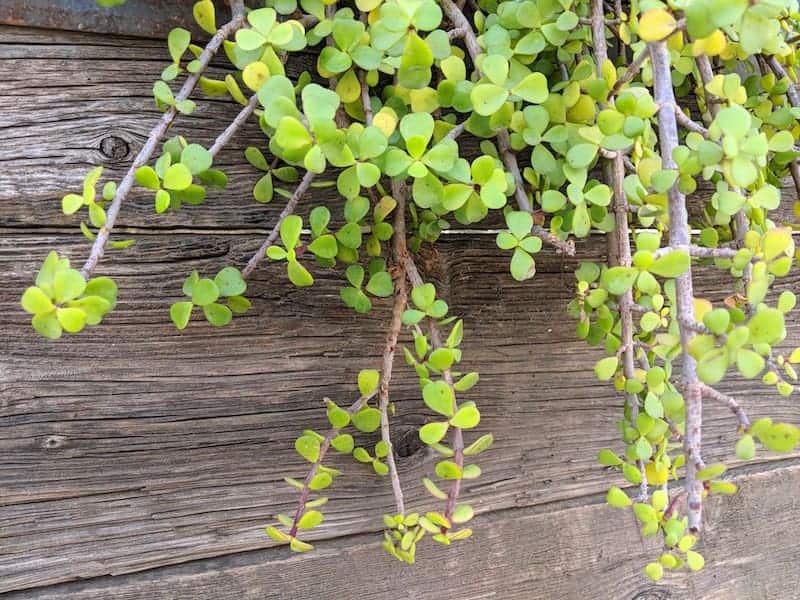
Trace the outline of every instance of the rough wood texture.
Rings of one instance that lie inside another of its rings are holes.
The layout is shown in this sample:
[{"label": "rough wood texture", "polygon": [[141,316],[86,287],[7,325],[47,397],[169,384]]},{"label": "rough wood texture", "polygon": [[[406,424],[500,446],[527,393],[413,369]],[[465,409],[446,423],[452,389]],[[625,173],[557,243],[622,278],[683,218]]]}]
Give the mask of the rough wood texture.
[{"label": "rough wood texture", "polygon": [[[59,199],[65,190],[75,188],[90,164],[103,164],[118,176],[155,119],[148,90],[165,62],[162,43],[0,27],[0,127],[4,128],[0,185],[0,331],[0,589],[14,598],[512,598],[789,598],[796,592],[800,528],[792,517],[800,490],[800,454],[779,459],[765,454],[741,473],[742,493],[709,509],[708,570],[698,577],[672,576],[665,586],[649,586],[638,570],[655,549],[639,541],[633,521],[600,505],[602,490],[619,480],[596,467],[596,450],[613,444],[621,397],[594,379],[590,366],[602,354],[577,340],[563,309],[573,293],[573,263],[543,252],[534,282],[518,285],[507,274],[509,257],[494,247],[492,235],[445,235],[437,253],[424,255],[421,264],[467,327],[464,365],[480,368],[482,380],[470,395],[483,410],[480,432],[493,431],[497,445],[479,461],[485,473],[463,491],[478,512],[476,539],[451,550],[426,548],[413,570],[394,565],[378,552],[380,513],[392,507],[388,482],[345,460],[337,460],[347,474],[333,486],[316,554],[299,557],[273,545],[261,531],[276,512],[289,510],[297,496],[280,478],[302,474],[302,462],[291,449],[294,436],[304,428],[324,426],[323,395],[346,402],[353,398],[357,370],[376,366],[390,307],[381,301],[369,317],[354,316],[338,299],[341,274],[315,271],[318,285],[310,291],[293,289],[277,265],[262,265],[251,282],[252,311],[221,331],[196,323],[180,334],[170,325],[166,308],[179,296],[182,278],[195,268],[208,274],[227,264],[242,265],[284,202],[257,206],[248,195],[258,173],[240,162],[238,151],[260,139],[254,126],[220,157],[232,180],[231,191],[165,220],[152,214],[151,200],[142,194],[123,207],[122,220],[139,242],[132,250],[109,252],[98,273],[113,274],[120,285],[120,305],[102,326],[52,344],[36,339],[16,302],[49,248],[57,248],[79,262],[88,250],[72,219],[59,214]],[[412,430],[425,421],[414,376],[401,361],[393,382],[400,471],[412,510],[432,508],[418,481],[435,465]],[[753,415],[800,422],[797,400],[778,398],[753,381],[729,384]],[[705,459],[732,459],[735,423],[723,409],[707,407]],[[201,142],[211,140],[237,109],[226,102],[207,102],[182,131]],[[725,294],[725,277],[709,272],[700,290],[714,300]],[[597,239],[578,246],[580,259],[599,258],[605,243]],[[790,340],[800,340],[800,321],[790,322]],[[798,288],[797,275],[781,283],[780,289]],[[138,61],[135,68],[109,60]]]}]

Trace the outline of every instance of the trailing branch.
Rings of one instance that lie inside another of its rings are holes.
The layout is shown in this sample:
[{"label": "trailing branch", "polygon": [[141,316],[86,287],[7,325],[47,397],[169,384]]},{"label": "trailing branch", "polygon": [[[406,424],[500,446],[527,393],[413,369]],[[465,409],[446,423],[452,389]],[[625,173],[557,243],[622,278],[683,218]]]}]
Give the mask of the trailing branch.
[{"label": "trailing branch", "polygon": [[[628,202],[623,186],[625,171],[622,152],[615,152],[604,165],[604,172],[606,180],[613,192],[613,206],[616,226],[608,238],[609,265],[614,266],[631,267],[632,259],[628,221]],[[635,380],[635,348],[633,338],[633,292],[629,289],[624,293],[619,302],[620,328],[623,365],[623,373],[626,379]],[[597,75],[602,78],[602,68],[608,57],[605,28],[603,0],[593,0],[591,22]],[[629,392],[626,396],[630,408],[631,422],[635,426],[639,410],[639,396]],[[638,465],[641,476],[639,499],[645,502],[648,496],[648,485],[643,461],[639,460]]]},{"label": "trailing branch", "polygon": [[734,398],[720,392],[714,388],[705,384],[701,384],[701,392],[703,397],[725,404],[737,418],[739,424],[743,431],[749,430],[750,425],[750,421],[743,409]]},{"label": "trailing branch", "polygon": [[[117,188],[114,198],[106,213],[106,222],[99,230],[88,257],[81,269],[81,275],[85,278],[90,275],[104,254],[106,245],[122,205],[133,187],[136,169],[147,164],[178,113],[176,105],[189,97],[213,57],[226,39],[244,24],[244,14],[234,12],[234,16],[231,21],[221,27],[208,43],[197,59],[198,67],[186,80],[180,90],[175,96],[175,105],[168,108],[150,134]],[[237,10],[239,2],[233,7]]]},{"label": "trailing branch", "polygon": [[209,152],[213,158],[221,151],[223,147],[227,145],[233,137],[253,113],[259,103],[257,95],[253,94],[247,104],[243,107],[239,113],[223,132],[219,135],[209,149]]},{"label": "trailing branch", "polygon": [[266,255],[266,251],[277,239],[280,233],[280,228],[281,224],[285,218],[294,213],[296,207],[307,191],[315,177],[314,172],[308,171],[303,177],[292,196],[278,218],[277,222],[268,236],[248,262],[246,266],[242,271],[242,277],[246,279],[251,274]]},{"label": "trailing branch", "polygon": [[[340,432],[341,428],[332,427],[326,435],[320,445],[317,461],[313,462],[304,481],[292,525],[290,529],[289,536],[293,538],[297,536],[298,525],[306,510],[306,506],[311,490],[310,485],[330,447],[332,441]],[[353,404],[345,410],[351,416],[360,410],[375,395],[374,391],[372,394],[359,397]]]},{"label": "trailing branch", "polygon": [[[463,433],[460,427],[452,426],[451,430],[453,434],[453,461],[459,469],[463,469],[464,461],[464,448]],[[444,518],[451,520],[460,491],[461,479],[459,478],[453,481],[447,496]],[[409,281],[413,287],[423,286],[424,282],[410,253],[405,253],[405,270]],[[392,186],[393,194],[397,202],[396,210],[404,213],[407,194],[405,183],[393,182]],[[427,323],[430,335],[432,349],[435,350],[444,347],[440,330],[435,320],[428,318]],[[445,369],[442,373],[442,378],[452,390],[454,385],[450,369]],[[453,393],[453,407],[454,413],[458,409],[456,397]],[[443,526],[442,533],[447,530]]]},{"label": "trailing branch", "polygon": [[[682,323],[687,320],[694,321],[694,302],[692,271],[691,267],[676,279],[677,312],[681,341],[681,372],[686,391],[686,430],[684,442],[684,449],[686,456],[686,485],[688,501],[689,530],[696,532],[700,531],[702,519],[702,486],[695,476],[702,462],[701,455],[702,400],[700,384],[697,374],[695,360],[688,352],[689,345],[695,333]],[[675,100],[671,79],[670,58],[665,42],[652,42],[649,46],[653,68],[654,98],[659,107],[658,114],[659,143],[663,169],[678,169],[672,154],[678,145],[677,119],[673,107]],[[675,183],[668,191],[670,225],[669,230],[669,245],[673,247],[690,247],[690,231],[685,198]]]}]

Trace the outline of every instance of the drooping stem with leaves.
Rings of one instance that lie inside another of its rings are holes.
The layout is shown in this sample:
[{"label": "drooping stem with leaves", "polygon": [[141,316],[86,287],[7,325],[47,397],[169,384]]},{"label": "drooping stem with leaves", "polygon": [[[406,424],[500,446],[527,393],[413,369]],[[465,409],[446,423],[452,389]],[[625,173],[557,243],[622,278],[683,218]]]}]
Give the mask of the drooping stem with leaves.
[{"label": "drooping stem with leaves", "polygon": [[[389,479],[394,505],[383,516],[385,550],[403,562],[414,563],[418,543],[430,539],[446,546],[473,535],[465,524],[474,516],[463,481],[481,475],[471,458],[491,448],[492,434],[471,437],[482,416],[474,402],[462,399],[478,381],[478,372],[460,370],[474,358],[461,342],[470,320],[453,318],[445,298],[417,267],[416,256],[454,227],[505,226],[495,238],[499,249],[510,253],[509,273],[520,285],[536,275],[536,255],[545,243],[564,256],[576,255],[575,241],[606,234],[607,260],[576,265],[576,296],[568,308],[578,336],[605,353],[593,371],[625,395],[618,425],[621,450],[603,449],[597,460],[619,476],[607,493],[608,504],[633,510],[645,536],[662,536],[665,550],[644,569],[656,581],[667,571],[702,568],[705,560],[695,549],[707,496],[736,492],[723,463],[705,464],[702,455],[703,400],[729,409],[738,438],[734,454],[744,461],[761,451],[790,452],[800,440],[797,426],[747,415],[760,405],[719,387],[731,369],[788,396],[793,390],[800,350],[786,351],[786,317],[797,301],[793,292],[771,293],[773,282],[787,276],[797,260],[792,221],[800,215],[797,197],[791,217],[781,211],[781,181],[791,176],[800,190],[796,6],[789,0],[758,2],[688,0],[678,3],[583,0],[516,0],[477,4],[444,0],[356,0],[352,3],[266,1],[263,8],[201,0],[193,8],[194,18],[211,39],[202,47],[193,43],[189,31],[177,28],[168,35],[169,62],[152,88],[156,108],[164,112],[121,181],[105,181],[99,198],[100,166],[87,173],[81,193],[66,193],[60,206],[65,214],[87,214],[80,230],[92,243],[82,270],[53,250],[21,300],[36,332],[53,339],[99,324],[117,303],[118,287],[110,277],[89,278],[108,248],[125,252],[136,240],[110,240],[122,207],[136,186],[153,195],[154,211],[164,217],[214,199],[209,190],[226,187],[227,175],[212,165],[247,124],[259,126],[264,143],[245,149],[244,158],[255,170],[252,200],[263,205],[285,201],[246,265],[223,265],[213,276],[192,272],[181,283],[182,299],[172,304],[168,315],[179,330],[204,326],[191,320],[199,312],[211,326],[235,326],[235,316],[253,309],[247,287],[259,267],[278,277],[276,262],[294,287],[310,287],[322,268],[342,272],[341,303],[359,314],[378,308],[388,314],[384,346],[358,376],[358,394],[349,406],[325,397],[329,432],[303,431],[294,446],[305,465],[303,479],[285,478],[299,493],[293,514],[280,514],[267,535],[299,552],[313,549],[308,540],[323,520],[324,493],[349,467],[343,455]],[[409,499],[392,439],[397,345],[406,342],[402,353],[419,380],[412,404],[427,415],[418,437],[440,458],[423,484],[430,497]],[[207,97],[227,97],[238,107],[230,123],[208,147],[171,132],[196,107],[196,87]],[[729,276],[732,292],[723,298],[703,298],[700,281],[712,273]],[[298,52],[316,52],[316,68],[294,78],[286,67]],[[206,73],[212,57],[223,53],[233,70],[219,80]]]}]

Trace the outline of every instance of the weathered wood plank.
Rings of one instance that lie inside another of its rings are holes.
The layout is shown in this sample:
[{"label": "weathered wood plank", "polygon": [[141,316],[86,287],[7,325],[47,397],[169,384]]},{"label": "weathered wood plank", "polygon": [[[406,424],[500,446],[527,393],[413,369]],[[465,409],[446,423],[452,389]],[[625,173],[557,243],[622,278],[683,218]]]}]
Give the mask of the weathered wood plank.
[{"label": "weathered wood plank", "polygon": [[[280,478],[302,473],[302,461],[291,451],[293,437],[303,428],[323,426],[322,396],[348,401],[358,369],[376,366],[389,306],[379,301],[373,315],[359,318],[339,304],[340,274],[316,271],[318,285],[310,290],[294,290],[275,265],[259,269],[250,287],[254,310],[220,331],[196,323],[180,334],[168,323],[167,304],[177,298],[183,276],[193,268],[212,273],[225,264],[240,264],[259,243],[253,235],[140,235],[136,249],[111,255],[100,270],[115,275],[120,285],[120,305],[103,326],[53,344],[35,339],[16,301],[48,248],[56,247],[77,258],[86,248],[76,236],[7,234],[0,242],[0,267],[8,276],[0,294],[1,361],[0,414],[3,494],[0,500],[0,590],[23,588],[112,573],[116,574],[270,546],[261,529],[276,512],[289,510],[296,497]],[[529,284],[516,284],[506,273],[508,258],[493,246],[492,236],[445,236],[440,252],[421,261],[467,326],[464,367],[479,369],[483,379],[470,395],[484,411],[480,432],[492,431],[499,441],[481,462],[485,474],[464,491],[480,514],[597,494],[614,480],[594,465],[596,450],[615,443],[615,424],[622,399],[594,380],[590,367],[600,354],[574,338],[574,326],[562,312],[573,291],[572,263],[544,252],[537,277]],[[337,462],[348,472],[332,491],[327,521],[315,535],[323,539],[380,528],[373,515],[391,507],[388,484],[349,462]],[[399,464],[413,509],[429,507],[419,483],[436,462],[410,434]],[[738,382],[734,388],[754,415],[769,414],[782,419],[800,421],[798,403],[771,395],[755,382]],[[397,431],[421,425],[425,418],[412,373],[400,366],[394,389]],[[733,419],[713,405],[706,414],[706,460],[731,457],[735,436]],[[724,295],[723,278],[708,276],[704,288],[714,299]],[[598,239],[578,252],[583,258],[600,256]],[[800,323],[792,320],[790,339],[800,339]],[[781,286],[797,286],[796,276]]]},{"label": "weathered wood plank", "polygon": [[[95,32],[109,34],[120,34],[150,37],[165,37],[172,28],[179,26],[186,27],[203,34],[192,18],[192,0],[138,0],[110,8],[98,6],[95,0],[62,0],[55,2],[51,0],[5,0],[0,7],[0,23],[10,25]],[[218,13],[220,21],[231,12],[225,7]]]},{"label": "weathered wood plank", "polygon": [[734,478],[741,491],[734,497],[708,502],[714,521],[700,549],[706,557],[706,568],[698,573],[669,575],[658,585],[650,584],[641,573],[642,564],[657,557],[660,549],[653,540],[641,541],[633,523],[595,497],[589,505],[572,507],[548,506],[541,510],[510,510],[477,517],[473,539],[446,549],[422,547],[416,567],[403,566],[380,551],[377,534],[356,536],[322,544],[316,552],[299,557],[284,549],[269,549],[116,577],[107,577],[7,595],[10,600],[88,600],[158,598],[205,600],[316,598],[322,600],[346,598],[438,600],[543,600],[587,598],[625,600],[770,600],[796,597],[800,579],[797,562],[800,545],[796,515],[800,507],[800,464],[778,470]]},{"label": "weathered wood plank", "polygon": [[[77,226],[78,218],[60,214],[60,198],[67,192],[80,189],[82,178],[91,167],[103,164],[109,177],[120,179],[158,116],[151,97],[152,84],[169,60],[164,42],[67,32],[49,32],[0,26],[0,78],[8,83],[0,93],[0,128],[8,132],[0,151],[3,175],[0,179],[0,227],[59,225]],[[219,156],[217,165],[231,177],[228,190],[211,190],[205,204],[162,216],[154,213],[152,192],[137,190],[128,199],[120,214],[117,227],[155,227],[159,229],[186,227],[228,229],[271,227],[281,209],[277,201],[265,206],[252,200],[252,188],[261,174],[244,161],[242,153],[251,144],[266,150],[267,142],[253,118]],[[218,100],[202,100],[195,115],[180,119],[174,131],[193,141],[208,145],[238,112],[238,104]],[[292,58],[287,67],[291,75],[314,67],[314,56],[307,54]],[[322,202],[341,204],[335,197],[335,188],[314,191],[314,201],[305,204],[301,213]],[[788,181],[784,191],[784,208],[778,217],[796,220],[790,213],[795,190]],[[459,139],[463,156],[476,156],[476,140],[466,135]],[[702,186],[692,201],[697,210],[711,192],[708,186]],[[481,227],[497,227],[503,220],[495,213]],[[211,74],[219,77],[225,73],[224,60],[220,59]],[[528,164],[529,152],[520,156],[521,165]],[[25,199],[25,210],[20,210],[19,199]],[[459,227],[454,218],[451,226]]]}]

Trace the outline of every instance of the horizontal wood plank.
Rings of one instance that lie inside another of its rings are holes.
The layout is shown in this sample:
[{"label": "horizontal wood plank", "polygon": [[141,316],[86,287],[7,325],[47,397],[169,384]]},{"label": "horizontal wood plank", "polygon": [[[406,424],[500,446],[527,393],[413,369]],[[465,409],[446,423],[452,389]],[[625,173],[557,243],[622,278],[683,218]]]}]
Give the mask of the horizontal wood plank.
[{"label": "horizontal wood plank", "polygon": [[699,548],[707,560],[703,572],[667,574],[660,584],[652,584],[641,573],[642,566],[661,553],[656,541],[640,539],[633,519],[605,505],[597,498],[587,505],[564,508],[549,505],[542,510],[511,510],[475,518],[474,538],[446,549],[421,546],[418,565],[410,568],[395,561],[380,551],[377,534],[356,536],[326,543],[313,553],[299,557],[284,549],[267,549],[118,577],[107,577],[7,595],[10,600],[137,600],[141,598],[167,598],[178,600],[340,599],[345,598],[440,600],[544,600],[589,598],[623,600],[767,600],[794,598],[800,583],[797,561],[800,545],[796,515],[800,507],[800,465],[734,478],[741,491],[734,497],[710,500],[707,508],[714,520]]},{"label": "horizontal wood plank", "polygon": [[[0,26],[0,77],[8,83],[0,92],[0,127],[7,131],[5,143],[0,148],[3,176],[0,180],[0,226],[77,226],[79,217],[60,214],[60,199],[66,193],[80,190],[83,176],[97,164],[105,167],[104,177],[119,181],[158,117],[150,90],[169,60],[165,42],[70,32],[53,32]],[[250,145],[266,151],[267,141],[253,117],[219,156],[216,165],[229,175],[229,188],[224,191],[211,189],[205,203],[175,213],[155,214],[153,192],[137,188],[127,199],[117,223],[118,227],[234,229],[271,227],[284,203],[278,199],[267,205],[254,202],[251,192],[261,173],[244,161],[243,150]],[[242,108],[231,101],[208,99],[199,101],[196,113],[178,120],[172,131],[207,147]],[[303,215],[320,203],[342,207],[334,188],[315,189],[299,210]],[[300,54],[287,63],[287,71],[292,77],[304,70],[316,71],[313,54]],[[783,205],[775,218],[796,220],[791,212],[796,193],[790,181],[786,182]],[[703,184],[691,198],[693,213],[699,218],[703,203],[714,190]],[[478,141],[466,134],[459,138],[462,156],[476,157]],[[219,58],[209,74],[220,79],[228,72],[225,59]],[[503,223],[496,211],[480,227],[498,227]],[[529,151],[519,155],[520,164],[529,164]],[[452,218],[451,227],[463,228]]]},{"label": "horizontal wood plank", "polygon": [[[252,312],[219,331],[197,322],[180,334],[168,322],[167,306],[178,297],[182,279],[192,268],[211,274],[226,264],[241,264],[260,241],[255,235],[140,235],[135,249],[111,254],[100,270],[118,278],[121,303],[102,326],[52,344],[36,339],[16,302],[48,248],[58,248],[72,258],[83,256],[86,245],[74,236],[6,234],[0,242],[0,268],[9,275],[0,295],[2,388],[0,453],[9,458],[0,465],[3,493],[0,499],[0,591],[108,574],[117,574],[270,546],[261,529],[277,512],[289,511],[297,498],[281,477],[303,475],[302,461],[292,450],[292,439],[305,427],[324,427],[323,396],[351,402],[357,370],[376,366],[390,307],[380,300],[372,314],[361,318],[342,306],[338,296],[341,273],[314,270],[318,283],[310,290],[294,290],[276,264],[256,272],[247,294],[255,300]],[[591,368],[601,353],[578,340],[563,309],[573,293],[573,262],[546,252],[540,256],[538,275],[528,284],[515,283],[507,274],[508,257],[494,246],[492,236],[446,236],[435,254],[424,254],[419,261],[467,327],[463,368],[481,371],[481,383],[467,395],[483,409],[479,433],[493,431],[497,446],[479,461],[485,474],[465,487],[464,496],[481,514],[578,498],[597,493],[618,480],[595,466],[596,451],[612,444],[622,398],[594,379]],[[353,463],[335,460],[347,473],[333,488],[326,521],[313,537],[326,539],[380,528],[376,516],[392,506],[388,484]],[[413,509],[431,509],[419,481],[432,471],[435,458],[422,449],[412,430],[426,419],[412,372],[402,365],[392,391],[398,410],[393,425],[403,438],[399,469]],[[797,401],[776,397],[754,381],[730,384],[754,415],[800,421]],[[712,404],[705,412],[706,460],[730,459],[736,436],[732,416]],[[702,290],[715,300],[725,295],[724,277],[708,273]],[[603,246],[595,241],[579,249],[580,256],[600,258]],[[790,322],[790,339],[800,339],[800,323]],[[784,288],[797,286],[796,276],[780,284]]]}]

